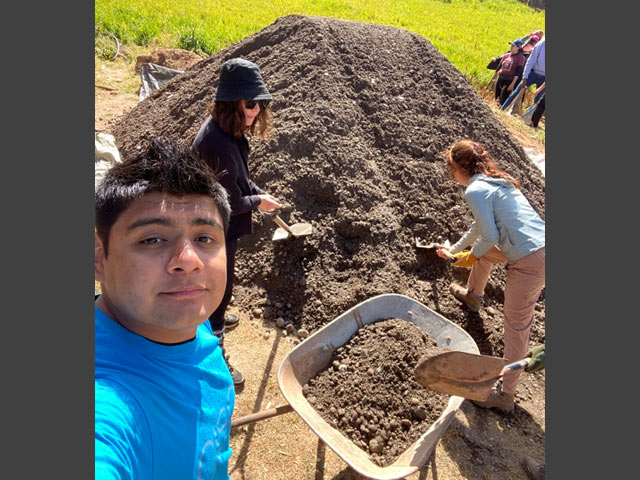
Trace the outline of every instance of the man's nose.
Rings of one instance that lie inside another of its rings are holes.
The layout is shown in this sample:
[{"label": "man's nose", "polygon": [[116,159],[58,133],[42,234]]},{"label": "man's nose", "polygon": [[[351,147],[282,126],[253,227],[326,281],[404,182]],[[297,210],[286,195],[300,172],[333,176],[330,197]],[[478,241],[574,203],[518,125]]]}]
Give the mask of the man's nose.
[{"label": "man's nose", "polygon": [[205,266],[191,241],[186,240],[178,243],[169,262],[168,267],[169,272],[183,271],[188,272],[201,269]]}]

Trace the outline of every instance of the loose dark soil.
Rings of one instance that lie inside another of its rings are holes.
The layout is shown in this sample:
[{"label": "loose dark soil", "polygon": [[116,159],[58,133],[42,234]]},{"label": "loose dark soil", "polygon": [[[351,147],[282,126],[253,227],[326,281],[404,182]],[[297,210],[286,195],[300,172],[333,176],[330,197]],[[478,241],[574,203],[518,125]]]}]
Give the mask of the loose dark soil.
[{"label": "loose dark soil", "polygon": [[[503,356],[504,267],[496,266],[486,287],[484,308],[478,313],[469,312],[447,293],[451,281],[465,282],[469,270],[453,268],[432,251],[415,249],[414,239],[456,241],[472,222],[461,187],[452,180],[440,153],[462,137],[483,142],[501,167],[520,181],[523,193],[543,219],[545,214],[545,184],[541,173],[460,72],[422,36],[397,28],[335,19],[294,15],[280,18],[270,26],[196,64],[128,112],[111,128],[123,158],[159,134],[190,144],[199,129],[216,88],[220,65],[227,59],[239,56],[256,62],[274,99],[272,106],[276,129],[269,142],[251,138],[250,171],[255,182],[287,204],[281,216],[286,222],[311,221],[314,229],[312,236],[275,243],[270,240],[277,225],[255,212],[253,234],[242,238],[238,249],[234,306],[241,315],[261,319],[264,325],[289,324],[288,333],[304,328],[310,334],[355,304],[380,293],[400,293],[414,298],[466,329],[484,355]],[[526,479],[518,460],[524,452],[543,459],[544,441],[544,374],[522,374],[515,411],[508,416],[496,416],[466,401],[441,443],[466,478]],[[544,291],[536,307],[530,342],[544,343]]]},{"label": "loose dark soil", "polygon": [[364,326],[342,347],[336,350],[332,363],[308,382],[303,388],[303,394],[325,420],[370,455],[372,461],[382,467],[390,464],[425,432],[439,417],[446,407],[449,397],[421,386],[415,381],[413,372],[420,358],[426,355],[431,356],[443,351],[425,332],[411,323],[401,319],[386,319]]}]

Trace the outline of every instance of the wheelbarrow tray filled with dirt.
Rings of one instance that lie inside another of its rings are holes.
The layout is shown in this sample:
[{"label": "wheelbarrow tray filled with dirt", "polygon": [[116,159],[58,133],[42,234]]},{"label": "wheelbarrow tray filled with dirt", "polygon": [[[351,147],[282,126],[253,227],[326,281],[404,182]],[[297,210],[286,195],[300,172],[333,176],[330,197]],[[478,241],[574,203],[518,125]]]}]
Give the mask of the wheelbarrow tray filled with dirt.
[{"label": "wheelbarrow tray filled with dirt", "polygon": [[463,397],[451,396],[445,409],[440,416],[420,438],[406,449],[391,466],[381,467],[372,462],[366,453],[340,432],[325,421],[303,395],[302,388],[307,382],[331,363],[333,352],[347,343],[360,328],[381,319],[398,318],[412,323],[427,333],[442,348],[478,354],[478,347],[470,335],[460,327],[422,304],[404,295],[384,294],[369,299],[353,307],[323,327],[294,348],[283,360],[278,371],[278,382],[282,393],[290,405],[319,437],[324,442],[349,465],[363,476],[378,480],[389,480],[403,478],[415,472],[425,464],[464,400]]}]

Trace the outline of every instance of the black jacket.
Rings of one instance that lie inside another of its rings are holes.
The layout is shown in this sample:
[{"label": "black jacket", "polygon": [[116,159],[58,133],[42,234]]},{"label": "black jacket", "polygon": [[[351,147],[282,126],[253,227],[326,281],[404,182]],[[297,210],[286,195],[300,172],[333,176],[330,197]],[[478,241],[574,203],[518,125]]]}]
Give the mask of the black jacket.
[{"label": "black jacket", "polygon": [[258,195],[266,193],[251,181],[249,173],[248,164],[249,143],[244,136],[240,139],[236,139],[224,133],[209,115],[196,136],[192,146],[196,153],[216,172],[223,175],[218,179],[222,186],[228,191],[231,215],[226,239],[230,240],[252,232],[251,221],[251,212],[257,208],[260,202]]}]

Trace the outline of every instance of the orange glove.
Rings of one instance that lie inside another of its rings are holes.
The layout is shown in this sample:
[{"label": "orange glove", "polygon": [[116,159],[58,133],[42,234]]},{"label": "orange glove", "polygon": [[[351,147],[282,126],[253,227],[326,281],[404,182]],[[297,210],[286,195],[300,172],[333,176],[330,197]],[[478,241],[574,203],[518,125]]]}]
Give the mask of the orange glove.
[{"label": "orange glove", "polygon": [[458,260],[452,266],[471,268],[472,266],[478,259],[471,254],[471,251],[466,251],[455,254],[454,257]]}]

